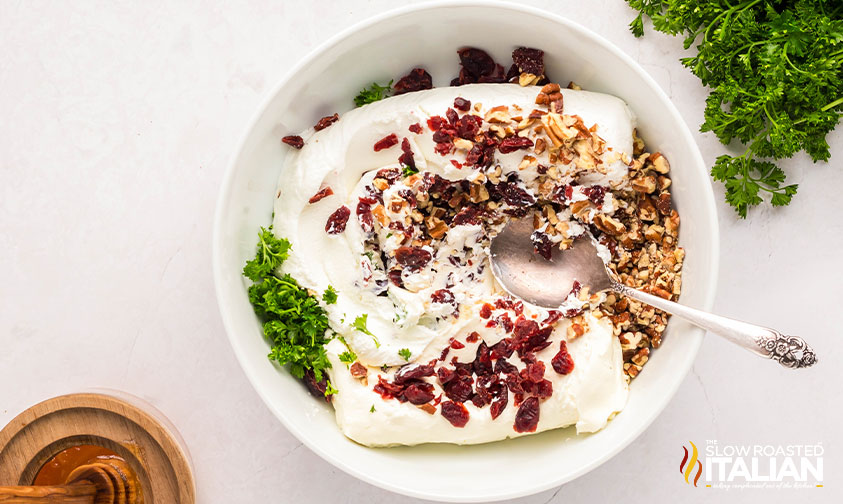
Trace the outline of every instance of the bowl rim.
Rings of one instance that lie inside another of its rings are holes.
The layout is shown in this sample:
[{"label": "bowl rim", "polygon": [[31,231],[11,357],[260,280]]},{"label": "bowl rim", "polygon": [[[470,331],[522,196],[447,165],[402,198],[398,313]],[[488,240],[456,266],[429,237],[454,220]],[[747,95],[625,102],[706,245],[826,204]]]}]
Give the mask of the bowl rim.
[{"label": "bowl rim", "polygon": [[[271,103],[298,72],[312,61],[357,32],[397,16],[446,7],[489,7],[517,11],[564,25],[569,29],[598,41],[609,51],[626,63],[667,106],[672,119],[679,125],[682,138],[690,147],[691,155],[698,166],[706,166],[698,146],[679,111],[662,88],[638,62],[600,34],[564,16],[539,8],[502,0],[435,0],[426,3],[395,8],[362,20],[342,30],[318,45],[303,57],[268,91],[247,123],[227,164],[216,202],[212,233],[212,267],[218,308],[226,334],[240,366],[253,388],[267,407],[289,432],[321,458],[349,475],[380,488],[411,497],[452,502],[478,502],[477,497],[458,497],[420,492],[398,486],[385,479],[379,479],[342,461],[315,443],[288,421],[284,412],[274,407],[267,391],[258,386],[257,372],[245,365],[248,360],[245,349],[236,341],[233,319],[223,301],[222,224],[227,208],[227,199],[235,178],[237,163],[255,126]],[[558,478],[493,496],[482,496],[484,501],[510,499],[531,495],[561,486],[593,470],[612,458],[641,435],[662,412],[675,395],[693,365],[705,335],[705,330],[691,326],[688,337],[696,337],[672,384],[642,423],[639,432],[629,432],[600,458]],[[710,310],[713,305],[718,283],[720,241],[716,207],[711,183],[701,187],[705,209],[704,216],[713,232],[708,238],[711,255],[709,292],[698,305],[699,309]]]}]

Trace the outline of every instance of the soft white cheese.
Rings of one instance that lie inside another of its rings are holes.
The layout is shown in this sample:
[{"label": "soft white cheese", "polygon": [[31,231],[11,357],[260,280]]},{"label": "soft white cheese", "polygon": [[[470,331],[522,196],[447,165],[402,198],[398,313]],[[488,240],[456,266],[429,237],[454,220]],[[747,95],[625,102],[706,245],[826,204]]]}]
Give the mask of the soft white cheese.
[{"label": "soft white cheese", "polygon": [[[443,115],[458,96],[483,105],[480,114],[492,107],[505,104],[528,114],[533,109],[537,88],[505,84],[481,84],[428,90],[390,98],[344,113],[338,122],[320,132],[305,131],[305,147],[288,154],[278,185],[273,231],[291,241],[290,256],[281,268],[308,288],[320,293],[331,284],[339,293],[337,304],[325,306],[332,329],[342,336],[363,364],[371,367],[367,386],[352,377],[337,356],[347,348],[335,338],[327,347],[333,366],[328,375],[338,391],[333,400],[339,426],[348,437],[366,445],[414,444],[428,442],[479,443],[518,435],[512,428],[516,408],[511,402],[498,419],[492,422],[488,407],[480,409],[466,402],[471,417],[465,428],[456,428],[437,412],[434,416],[408,403],[383,398],[372,390],[379,374],[389,378],[394,372],[379,371],[382,365],[397,366],[405,363],[398,350],[409,349],[412,361],[425,362],[437,357],[450,339],[476,330],[490,347],[506,335],[503,331],[488,327],[478,313],[483,303],[504,294],[490,273],[487,252],[479,241],[480,226],[467,224],[450,228],[428,267],[414,273],[403,272],[404,290],[394,286],[372,265],[380,260],[364,249],[366,234],[354,214],[357,202],[379,169],[396,167],[403,137],[409,140],[419,172],[432,172],[450,180],[464,179],[475,172],[467,167],[460,169],[450,161],[465,162],[465,150],[444,156],[437,154],[426,120],[433,115]],[[608,320],[589,317],[587,334],[567,344],[576,366],[571,375],[560,375],[549,369],[545,376],[553,382],[554,396],[542,402],[538,431],[575,424],[579,432],[591,432],[604,426],[608,418],[623,407],[628,390],[623,376],[620,346]],[[623,101],[609,95],[564,89],[565,114],[580,116],[588,127],[597,124],[597,132],[606,143],[605,174],[589,173],[585,182],[616,186],[623,183],[628,171],[617,153],[631,153],[634,117]],[[504,175],[514,169],[527,185],[538,176],[535,165],[519,170],[524,151],[495,155]],[[343,204],[352,211],[344,234],[330,235],[324,231],[327,218]],[[431,294],[447,285],[462,306],[458,318],[446,316],[454,307],[431,301]],[[558,350],[569,321],[559,322],[551,337],[552,344],[536,356],[547,362]],[[373,144],[392,133],[398,134],[399,144],[375,153]],[[401,243],[383,228],[377,238],[384,249],[393,250]],[[351,329],[353,320],[367,313],[369,329],[376,337]],[[330,186],[334,194],[312,205],[307,201],[323,186]],[[451,352],[465,362],[473,360],[477,345],[467,345],[465,349]],[[547,311],[527,305],[524,313],[544,318]],[[403,181],[383,192],[385,206]],[[417,122],[423,126],[424,134],[413,134],[407,129]],[[462,262],[455,265],[449,256],[458,256]],[[547,152],[537,158],[547,163]],[[522,366],[516,357],[509,362]],[[605,204],[613,205],[610,195]]]}]

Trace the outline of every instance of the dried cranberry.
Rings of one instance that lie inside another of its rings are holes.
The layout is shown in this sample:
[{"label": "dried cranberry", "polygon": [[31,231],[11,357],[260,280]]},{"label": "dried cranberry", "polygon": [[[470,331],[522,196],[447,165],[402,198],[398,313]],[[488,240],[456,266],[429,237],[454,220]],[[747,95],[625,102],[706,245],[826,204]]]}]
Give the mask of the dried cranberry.
[{"label": "dried cranberry", "polygon": [[456,123],[458,119],[458,115],[456,111],[452,108],[448,108],[446,111],[446,117],[448,120],[451,126],[456,126]]},{"label": "dried cranberry", "polygon": [[480,212],[476,206],[471,205],[467,205],[460,210],[454,217],[452,221],[453,226],[464,225],[475,225],[480,223],[479,216]]},{"label": "dried cranberry", "polygon": [[390,270],[387,274],[390,281],[395,285],[402,288],[404,287],[404,284],[401,270]]},{"label": "dried cranberry", "polygon": [[450,154],[453,144],[449,141],[447,142],[443,142],[435,144],[434,151],[438,154],[444,156]]},{"label": "dried cranberry", "polygon": [[549,169],[548,166],[542,164],[538,164],[537,167],[537,172],[539,175],[543,175],[547,173],[548,169]]},{"label": "dried cranberry", "polygon": [[470,110],[471,105],[471,101],[461,97],[457,97],[454,101],[454,108],[465,112]]},{"label": "dried cranberry", "polygon": [[282,138],[282,142],[293,147],[297,149],[301,149],[304,145],[304,141],[301,136],[295,135],[290,135]]},{"label": "dried cranberry", "polygon": [[546,399],[552,396],[553,390],[553,386],[552,382],[546,379],[544,379],[539,382],[535,386],[533,391],[536,396],[541,399]]},{"label": "dried cranberry", "polygon": [[499,374],[507,374],[514,373],[518,370],[514,365],[510,363],[504,358],[501,358],[496,361],[495,366],[495,372]]},{"label": "dried cranberry", "polygon": [[557,310],[550,310],[547,317],[541,323],[547,325],[552,325],[562,318],[562,313]]},{"label": "dried cranberry", "polygon": [[492,402],[490,408],[491,417],[494,421],[503,411],[506,407],[508,402],[508,390],[506,384],[501,384],[503,390],[497,394],[495,398]]},{"label": "dried cranberry", "polygon": [[[437,376],[441,384],[444,385],[453,380],[456,376],[455,371],[444,367],[440,367],[437,371]],[[448,350],[448,348],[445,349]]]},{"label": "dried cranberry", "polygon": [[408,138],[404,137],[401,144],[402,154],[399,158],[398,161],[414,170],[416,167],[414,158],[412,150]]},{"label": "dried cranberry", "polygon": [[540,361],[537,361],[526,366],[527,376],[530,381],[534,383],[538,383],[542,381],[545,371],[545,366],[544,362]]},{"label": "dried cranberry", "polygon": [[441,403],[441,413],[453,426],[461,428],[465,426],[469,420],[469,412],[461,402],[445,401]]},{"label": "dried cranberry", "polygon": [[456,349],[460,349],[464,348],[465,345],[458,341],[453,338],[450,339],[450,344],[451,348]]},{"label": "dried cranberry", "polygon": [[409,131],[415,134],[421,134],[423,131],[422,125],[419,123],[414,123],[408,127]]},{"label": "dried cranberry", "polygon": [[453,293],[447,289],[439,289],[432,294],[431,298],[433,302],[443,304],[454,304],[455,300]]},{"label": "dried cranberry", "polygon": [[445,119],[440,116],[432,116],[427,120],[427,124],[430,129],[435,132],[441,130],[446,123]]},{"label": "dried cranberry", "polygon": [[498,147],[499,151],[504,154],[510,153],[522,149],[526,149],[534,146],[533,141],[526,137],[512,136],[502,140]]},{"label": "dried cranberry", "polygon": [[598,208],[602,207],[604,200],[606,190],[603,186],[596,185],[583,188],[582,191]]},{"label": "dried cranberry", "polygon": [[463,84],[477,82],[480,76],[492,74],[495,70],[495,63],[489,54],[480,49],[467,47],[457,51],[462,69],[466,75],[466,79],[463,79],[463,71],[461,75],[460,83]]},{"label": "dried cranberry", "polygon": [[568,352],[564,349],[558,352],[551,360],[551,364],[554,370],[558,373],[564,375],[571,373],[574,367],[574,363],[572,358]]},{"label": "dried cranberry", "polygon": [[326,233],[331,234],[338,234],[345,231],[346,225],[351,212],[347,206],[340,206],[328,219],[325,228]]},{"label": "dried cranberry", "polygon": [[378,377],[378,382],[373,388],[374,391],[379,394],[386,399],[388,399],[400,396],[404,389],[404,387],[387,381],[381,376]]},{"label": "dried cranberry", "polygon": [[521,403],[516,415],[514,426],[514,430],[519,433],[530,432],[535,432],[539,421],[539,400],[535,397],[529,397]]},{"label": "dried cranberry", "polygon": [[380,151],[391,147],[398,144],[398,139],[397,134],[393,133],[376,142],[373,147],[375,152],[379,152]]},{"label": "dried cranberry", "polygon": [[517,342],[527,341],[528,339],[539,331],[539,326],[537,322],[520,316],[515,323],[514,332],[514,336]]},{"label": "dried cranberry", "polygon": [[476,142],[466,156],[466,164],[473,165],[480,167],[488,167],[494,162],[494,154],[498,141],[494,135],[487,132],[483,140],[479,142]]},{"label": "dried cranberry", "polygon": [[535,253],[540,255],[547,260],[551,260],[552,252],[552,243],[548,234],[540,231],[534,231],[531,235],[531,240]]},{"label": "dried cranberry", "polygon": [[368,232],[373,230],[373,215],[371,211],[371,204],[368,202],[369,198],[360,198],[356,210],[357,217],[363,231]]},{"label": "dried cranberry", "polygon": [[470,343],[474,343],[478,341],[479,341],[480,336],[478,332],[474,331],[472,331],[466,338],[466,342]]},{"label": "dried cranberry", "polygon": [[321,118],[314,127],[315,130],[318,131],[322,130],[330,126],[339,120],[339,116],[336,112],[335,114]]},{"label": "dried cranberry", "polygon": [[472,378],[465,376],[458,376],[445,385],[444,390],[446,396],[455,401],[464,402],[470,399],[473,394],[472,387]]},{"label": "dried cranberry", "polygon": [[391,184],[398,180],[401,175],[401,171],[396,168],[385,168],[379,170],[376,174],[376,178],[382,178],[386,180]]},{"label": "dried cranberry", "polygon": [[572,297],[570,296],[576,297],[579,293],[581,291],[582,285],[579,281],[575,280],[573,282],[571,291],[569,293],[568,297]]},{"label": "dried cranberry", "polygon": [[535,204],[536,200],[535,198],[523,189],[517,186],[516,184],[508,182],[501,182],[497,187],[501,193],[504,201],[508,204],[515,207],[527,207]]},{"label": "dried cranberry", "polygon": [[432,376],[434,373],[433,365],[426,365],[411,363],[403,366],[397,371],[394,377],[394,382],[397,384],[403,384],[411,380]]},{"label": "dried cranberry", "polygon": [[473,140],[479,131],[482,121],[482,119],[477,116],[467,114],[460,118],[456,123],[455,128],[458,136],[465,139]]},{"label": "dried cranberry", "polygon": [[499,64],[495,64],[493,71],[489,74],[480,76],[477,81],[479,83],[503,83],[507,81],[506,74],[503,67]]},{"label": "dried cranberry", "polygon": [[432,77],[428,72],[421,68],[414,68],[410,73],[398,80],[393,87],[394,95],[398,95],[410,92],[430,89],[433,87],[432,82]]},{"label": "dried cranberry", "polygon": [[480,317],[484,319],[487,319],[491,317],[492,307],[489,303],[484,303],[479,312]]},{"label": "dried cranberry", "polygon": [[518,68],[519,73],[528,73],[536,76],[540,76],[544,75],[544,64],[543,59],[544,53],[542,50],[524,47],[519,47],[512,52],[512,57],[514,65]]},{"label": "dried cranberry", "polygon": [[411,404],[418,405],[424,404],[430,402],[435,397],[433,385],[425,382],[415,382],[410,385],[404,390],[403,395]]},{"label": "dried cranberry", "polygon": [[309,203],[312,204],[318,202],[326,197],[334,194],[332,188],[328,186],[322,188],[309,199]]},{"label": "dried cranberry", "polygon": [[323,372],[322,380],[317,381],[314,373],[311,369],[306,370],[302,379],[310,393],[316,397],[326,400],[327,402],[331,402],[332,396],[330,395],[326,396],[325,393],[327,389],[327,376]]},{"label": "dried cranberry", "polygon": [[398,263],[410,270],[418,270],[425,266],[431,259],[431,253],[428,251],[418,247],[403,246],[396,249],[395,256]]},{"label": "dried cranberry", "polygon": [[512,331],[514,326],[512,321],[507,313],[503,313],[496,319],[499,325],[508,333]]},{"label": "dried cranberry", "polygon": [[475,359],[473,363],[474,372],[478,375],[487,374],[493,372],[493,367],[490,355],[489,349],[485,342],[481,342],[477,349]]}]

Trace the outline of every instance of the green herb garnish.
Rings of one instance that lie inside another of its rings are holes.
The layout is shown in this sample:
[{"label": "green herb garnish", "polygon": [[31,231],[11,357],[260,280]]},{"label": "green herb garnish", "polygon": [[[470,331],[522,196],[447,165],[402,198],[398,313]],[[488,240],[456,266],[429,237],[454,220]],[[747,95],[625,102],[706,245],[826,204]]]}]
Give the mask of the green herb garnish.
[{"label": "green herb garnish", "polygon": [[329,305],[337,303],[337,292],[330,284],[323,293],[322,299],[325,303]]},{"label": "green herb garnish", "polygon": [[370,413],[374,413],[376,411],[375,408],[374,404],[373,404],[370,409]]},{"label": "green herb garnish", "polygon": [[408,165],[402,165],[402,173],[404,177],[408,177],[419,172],[420,171],[416,168]]},{"label": "green herb garnish", "polygon": [[[312,371],[317,382],[323,380],[323,371],[331,367],[324,346],[328,339],[325,335],[329,329],[327,316],[316,298],[312,296],[288,274],[279,278],[273,274],[287,257],[291,244],[285,239],[275,237],[270,229],[261,228],[255,259],[247,262],[242,273],[255,282],[248,290],[249,299],[256,313],[263,322],[263,332],[272,345],[269,358],[289,367],[291,374],[302,379],[307,370]],[[326,396],[337,392],[328,380]]]},{"label": "green herb garnish", "polygon": [[699,2],[695,0],[626,0],[639,13],[630,26],[636,37],[643,34],[643,16],[649,17],[657,31],[673,35],[684,34],[686,50],[694,44],[698,54],[680,59],[711,91],[706,101],[705,118],[700,131],[712,131],[724,145],[738,139],[747,148],[736,156],[724,154],[718,157],[711,172],[714,179],[725,183],[727,202],[744,218],[749,208],[762,202],[766,193],[774,206],[787,206],[797,191],[797,184],[785,184],[785,172],[772,161],[788,158],[803,150],[815,161],[828,161],[830,154],[826,135],[834,129],[843,113],[843,3],[820,0],[738,0],[731,2],[723,0]]},{"label": "green herb garnish", "polygon": [[354,99],[354,103],[358,107],[381,100],[382,99],[388,97],[391,92],[392,80],[390,80],[388,84],[384,86],[374,83],[369,87],[362,90],[360,92]]},{"label": "green herb garnish", "polygon": [[343,352],[344,353],[339,354],[339,360],[343,363],[347,365],[354,363],[357,359],[357,355],[352,351],[348,350]]},{"label": "green herb garnish", "polygon": [[380,344],[376,336],[368,330],[367,326],[367,322],[368,314],[363,314],[356,317],[351,327],[372,337],[374,341],[376,348],[380,348]]},{"label": "green herb garnish", "polygon": [[411,356],[411,352],[408,348],[403,348],[398,351],[399,356],[402,357],[405,361],[409,362]]}]

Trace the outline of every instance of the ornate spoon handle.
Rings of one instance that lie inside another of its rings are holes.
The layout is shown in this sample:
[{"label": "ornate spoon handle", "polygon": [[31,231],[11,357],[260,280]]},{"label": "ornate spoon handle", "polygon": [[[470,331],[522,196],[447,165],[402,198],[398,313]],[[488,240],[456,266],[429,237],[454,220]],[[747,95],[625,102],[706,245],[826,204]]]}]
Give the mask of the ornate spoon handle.
[{"label": "ornate spoon handle", "polygon": [[813,350],[801,337],[785,335],[775,330],[697,310],[626,286],[612,279],[611,290],[642,302],[679,317],[720,336],[760,356],[772,359],[789,368],[802,368],[811,366],[818,361]]}]

